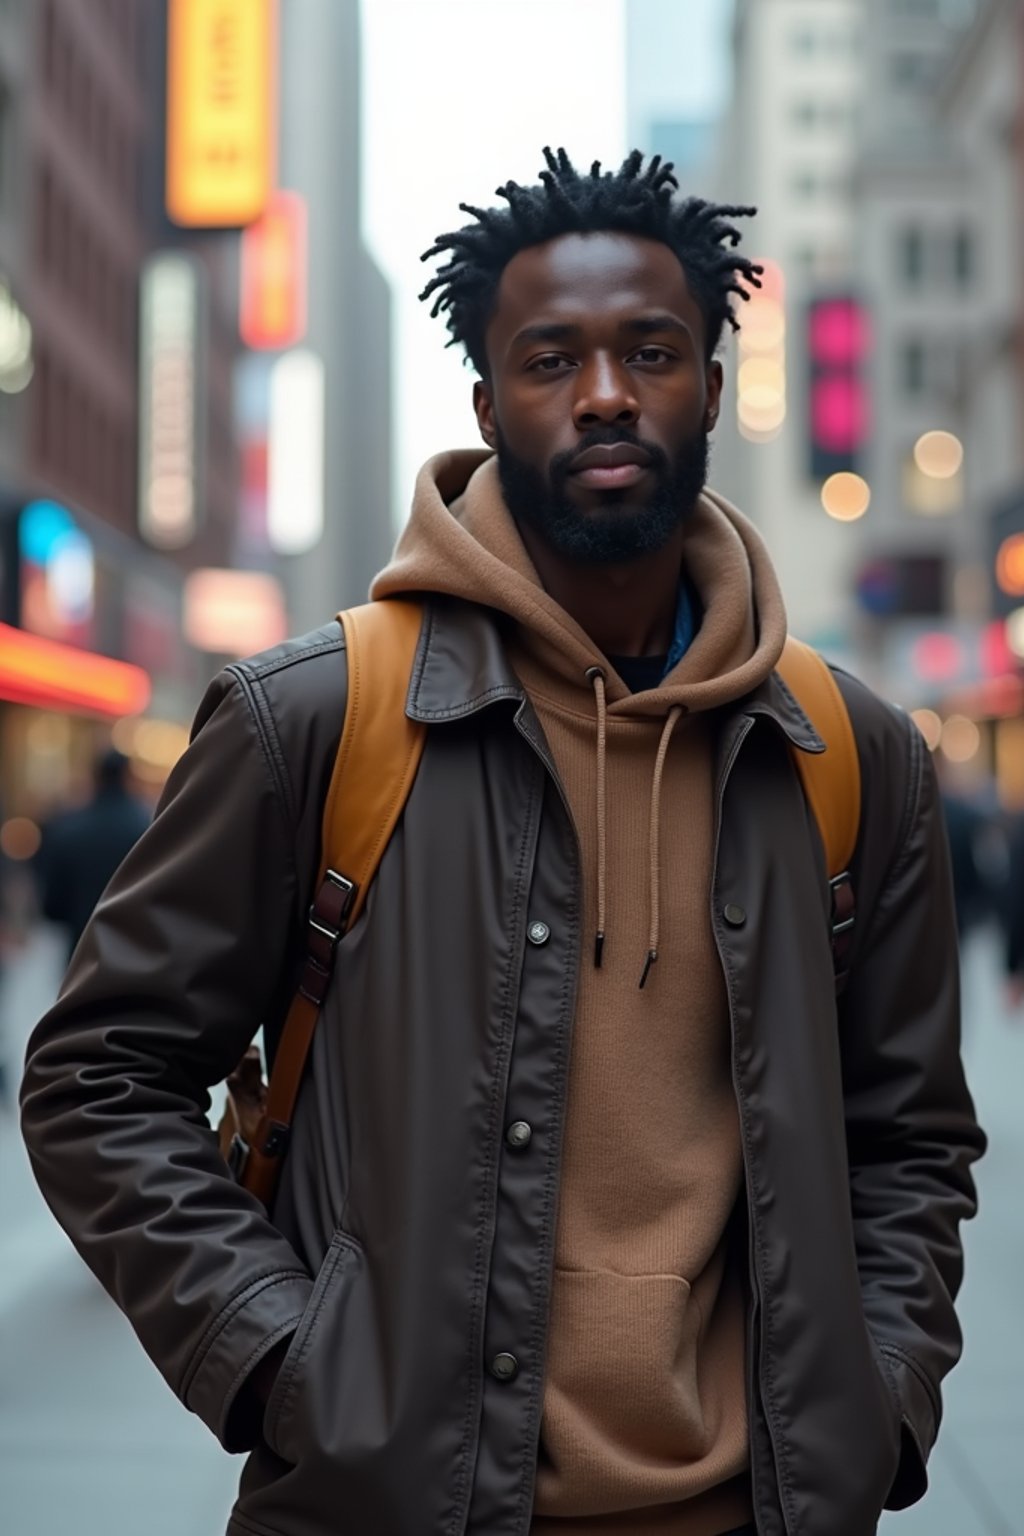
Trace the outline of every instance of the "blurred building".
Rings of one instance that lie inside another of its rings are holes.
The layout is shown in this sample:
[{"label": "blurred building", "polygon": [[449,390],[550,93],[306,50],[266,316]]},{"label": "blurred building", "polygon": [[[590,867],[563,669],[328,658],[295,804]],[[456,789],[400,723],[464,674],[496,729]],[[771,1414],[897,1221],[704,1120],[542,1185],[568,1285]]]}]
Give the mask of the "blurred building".
[{"label": "blurred building", "polygon": [[[216,34],[190,29],[199,12],[178,0],[43,0],[30,4],[0,0],[0,627],[0,846],[8,817],[35,817],[85,783],[90,760],[112,735],[155,789],[181,750],[204,683],[225,661],[330,618],[341,606],[360,600],[391,549],[390,291],[360,237],[359,0],[223,1]],[[243,214],[231,202],[190,211],[165,179],[165,162],[230,172],[251,146],[228,145],[217,110],[227,91],[261,140],[270,195]],[[264,312],[293,311],[293,331],[254,335]],[[264,290],[253,299],[253,270],[239,256],[262,242]],[[14,841],[23,853],[32,833],[20,820]],[[170,49],[168,25],[178,20],[179,48]],[[281,207],[295,214],[292,246]]]},{"label": "blurred building", "polygon": [[[4,640],[0,701],[0,797],[9,809],[41,807],[82,783],[93,754],[145,683],[153,718],[180,725],[193,709],[202,670],[181,635],[181,581],[189,564],[222,560],[229,546],[237,492],[229,382],[235,346],[232,270],[223,242],[196,241],[164,225],[160,207],[165,17],[162,5],[138,6],[130,0],[42,0],[0,6],[0,460],[1,621],[19,633]],[[166,240],[192,245],[204,278],[202,386],[206,402],[201,461],[196,464],[195,499],[203,511],[201,535],[186,557],[158,554],[138,537],[139,282],[148,254]],[[145,763],[156,779],[167,770],[167,752]],[[47,651],[47,641],[72,648]]]},{"label": "blurred building", "polygon": [[[968,431],[960,405],[973,353],[991,349],[996,331],[1010,319],[1007,273],[1017,252],[1008,203],[1000,207],[998,143],[980,143],[956,121],[957,76],[972,45],[965,34],[978,10],[971,0],[865,0],[865,117],[855,186],[858,272],[871,314],[873,341],[869,376],[873,418],[860,465],[873,499],[863,523],[863,561],[855,577],[859,589],[864,657],[894,696],[907,705],[922,704],[929,671],[941,671],[962,651],[978,657],[979,630],[987,611],[984,521],[978,514],[978,472],[983,444]],[[997,110],[991,99],[980,110]]]},{"label": "blurred building", "polygon": [[742,222],[745,252],[769,264],[765,290],[748,305],[740,305],[741,341],[728,340],[722,354],[727,376],[725,402],[712,457],[712,483],[752,517],[766,537],[778,568],[793,631],[841,660],[852,648],[854,611],[847,577],[861,540],[857,525],[826,516],[821,499],[822,475],[815,472],[811,442],[809,330],[815,298],[844,299],[856,293],[855,212],[852,187],[864,101],[864,18],[861,0],[737,0],[732,41],[733,91],[719,130],[713,188],[718,201],[756,206],[756,219]]},{"label": "blurred building", "polygon": [[322,534],[308,549],[283,558],[291,626],[300,631],[323,623],[344,606],[365,601],[372,576],[386,563],[392,546],[391,301],[389,285],[364,246],[361,233],[360,44],[358,0],[288,0],[282,39],[281,88],[281,183],[304,196],[309,212],[309,284],[306,344],[323,363],[327,426],[323,478],[324,510]]}]

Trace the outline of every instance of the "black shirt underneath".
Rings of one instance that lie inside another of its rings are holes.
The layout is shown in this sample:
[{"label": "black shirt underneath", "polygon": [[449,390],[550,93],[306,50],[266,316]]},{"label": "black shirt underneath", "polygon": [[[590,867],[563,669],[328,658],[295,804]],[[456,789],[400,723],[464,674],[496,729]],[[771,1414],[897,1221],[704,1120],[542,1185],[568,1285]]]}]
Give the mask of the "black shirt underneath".
[{"label": "black shirt underneath", "polygon": [[667,654],[655,656],[609,656],[609,661],[632,693],[636,693],[655,689],[659,687],[665,675],[667,663]]}]

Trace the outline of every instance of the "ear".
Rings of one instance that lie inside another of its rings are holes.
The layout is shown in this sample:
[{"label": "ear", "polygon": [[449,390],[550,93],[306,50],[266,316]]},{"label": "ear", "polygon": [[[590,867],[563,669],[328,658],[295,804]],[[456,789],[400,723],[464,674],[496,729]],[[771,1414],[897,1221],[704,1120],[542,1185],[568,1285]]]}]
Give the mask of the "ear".
[{"label": "ear", "polygon": [[490,449],[497,451],[498,438],[492,394],[489,385],[479,379],[473,386],[473,405],[482,439]]},{"label": "ear", "polygon": [[716,360],[709,364],[706,373],[706,405],[704,419],[705,431],[712,431],[717,423],[720,411],[724,376],[721,363]]}]

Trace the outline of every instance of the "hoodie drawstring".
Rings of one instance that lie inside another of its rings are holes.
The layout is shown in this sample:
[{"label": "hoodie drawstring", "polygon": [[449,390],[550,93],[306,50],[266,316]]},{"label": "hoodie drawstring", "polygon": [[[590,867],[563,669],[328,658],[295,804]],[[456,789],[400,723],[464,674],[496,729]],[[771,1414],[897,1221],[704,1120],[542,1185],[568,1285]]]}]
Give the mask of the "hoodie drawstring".
[{"label": "hoodie drawstring", "polygon": [[595,968],[601,968],[605,934],[606,898],[606,776],[607,710],[604,672],[598,667],[591,667],[585,675],[593,686],[596,698],[598,739],[597,746],[597,780],[596,797],[598,861],[598,917],[594,956]]},{"label": "hoodie drawstring", "polygon": [[682,707],[677,705],[670,709],[662,732],[655,764],[651,796],[650,841],[650,889],[649,900],[650,922],[649,948],[639,985],[640,989],[644,988],[652,965],[657,962],[660,933],[660,812],[661,790],[664,766],[672,734],[683,712]]},{"label": "hoodie drawstring", "polygon": [[[594,690],[597,712],[597,754],[596,787],[598,906],[594,956],[595,969],[601,967],[606,932],[607,846],[606,768],[607,756],[607,706],[604,671],[593,666],[585,673]],[[660,817],[661,789],[666,758],[674,728],[685,711],[677,704],[668,713],[659,743],[652,784],[649,844],[650,863],[649,910],[650,917],[649,948],[639,986],[644,989],[652,965],[657,962],[660,933]]]}]

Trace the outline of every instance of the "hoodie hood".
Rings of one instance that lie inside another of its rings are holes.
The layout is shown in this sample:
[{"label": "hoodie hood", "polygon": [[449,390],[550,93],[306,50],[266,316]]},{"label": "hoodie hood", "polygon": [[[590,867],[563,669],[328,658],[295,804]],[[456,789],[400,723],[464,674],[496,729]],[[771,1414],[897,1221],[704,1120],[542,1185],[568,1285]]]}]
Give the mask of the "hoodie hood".
[{"label": "hoodie hood", "polygon": [[495,609],[518,625],[522,644],[565,681],[591,694],[594,669],[604,674],[608,714],[618,717],[664,717],[670,709],[683,713],[714,708],[746,695],[767,678],[780,658],[787,633],[782,595],[764,543],[749,521],[715,492],[704,492],[687,525],[682,562],[703,606],[700,627],[685,655],[656,689],[633,695],[589,636],[544,589],[502,495],[495,455],[460,449],[431,458],[417,476],[411,517],[400,537],[392,560],[371,585],[372,599],[415,594],[448,595]]}]

